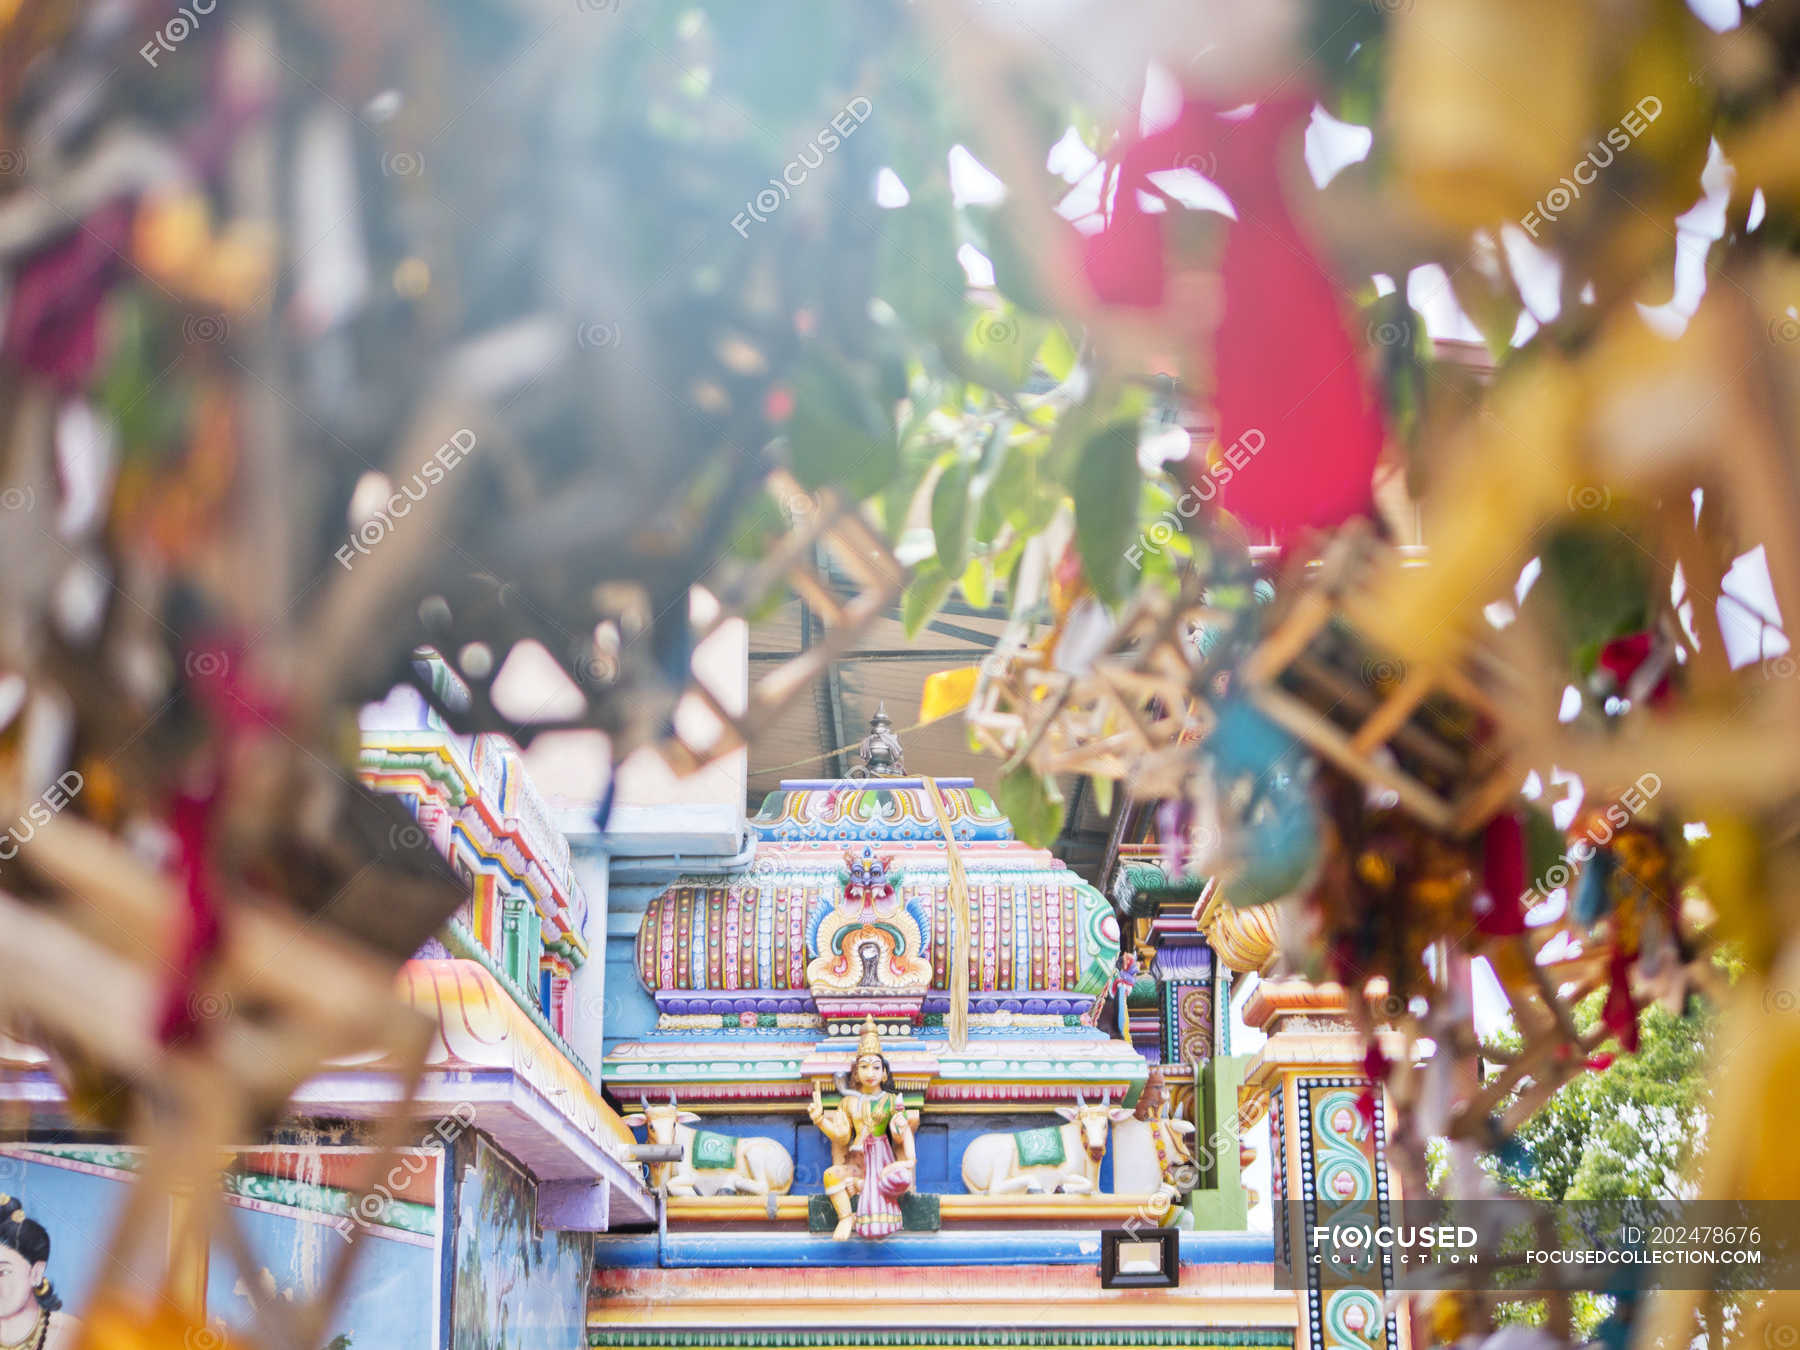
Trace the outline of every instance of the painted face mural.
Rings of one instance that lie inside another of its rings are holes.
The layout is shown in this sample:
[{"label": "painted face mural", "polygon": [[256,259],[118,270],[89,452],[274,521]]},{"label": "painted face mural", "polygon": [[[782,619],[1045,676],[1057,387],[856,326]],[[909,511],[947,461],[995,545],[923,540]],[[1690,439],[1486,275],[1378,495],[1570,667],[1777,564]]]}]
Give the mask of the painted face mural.
[{"label": "painted face mural", "polygon": [[71,1343],[77,1322],[60,1312],[61,1302],[46,1275],[51,1240],[43,1226],[28,1217],[21,1202],[9,1196],[0,1196],[0,1344],[28,1346],[33,1350],[60,1350]]},{"label": "painted face mural", "polygon": [[43,1265],[30,1263],[17,1252],[0,1245],[0,1323],[29,1310],[35,1310],[36,1301],[33,1287],[43,1274]]}]

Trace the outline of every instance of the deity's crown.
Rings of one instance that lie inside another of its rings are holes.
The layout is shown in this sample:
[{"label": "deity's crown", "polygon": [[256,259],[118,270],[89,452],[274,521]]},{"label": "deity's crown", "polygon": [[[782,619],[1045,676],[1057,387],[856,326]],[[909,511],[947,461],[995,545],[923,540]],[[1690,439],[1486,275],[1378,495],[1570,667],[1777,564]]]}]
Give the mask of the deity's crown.
[{"label": "deity's crown", "polygon": [[878,1055],[883,1052],[876,1025],[871,1015],[866,1015],[861,1028],[857,1051],[857,1057],[873,1054]]}]

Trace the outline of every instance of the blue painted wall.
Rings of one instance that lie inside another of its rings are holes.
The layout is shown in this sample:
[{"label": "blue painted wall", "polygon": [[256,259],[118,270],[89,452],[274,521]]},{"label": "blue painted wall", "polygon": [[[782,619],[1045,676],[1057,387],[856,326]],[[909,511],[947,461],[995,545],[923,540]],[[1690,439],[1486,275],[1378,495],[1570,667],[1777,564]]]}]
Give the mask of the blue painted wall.
[{"label": "blue painted wall", "polygon": [[[52,1242],[47,1274],[70,1315],[79,1320],[96,1289],[102,1255],[128,1182],[70,1166],[0,1155],[0,1187],[23,1203],[28,1217],[44,1226]],[[343,1302],[327,1329],[327,1339],[347,1335],[350,1346],[402,1350],[437,1350],[434,1337],[438,1260],[437,1247],[390,1239],[374,1228],[366,1235]],[[234,1206],[234,1216],[258,1267],[254,1277],[264,1292],[301,1300],[314,1294],[344,1247],[338,1229],[302,1211],[280,1208],[269,1211]],[[222,1245],[215,1243],[208,1254],[207,1303],[209,1322],[240,1330],[251,1326],[248,1287]],[[147,1299],[155,1294],[163,1273],[154,1258],[162,1249],[152,1244],[152,1263],[136,1270],[135,1291]]]},{"label": "blue painted wall", "polygon": [[582,1350],[586,1343],[586,1307],[594,1253],[593,1234],[539,1231],[536,1223],[536,1184],[477,1132],[467,1132],[454,1143],[452,1195],[454,1229],[450,1249],[453,1262],[451,1350]]},{"label": "blue painted wall", "polygon": [[[376,1346],[398,1350],[435,1350],[438,1250],[380,1236],[372,1229],[364,1237],[345,1297],[324,1331],[326,1344],[341,1335],[353,1350]],[[342,1252],[344,1240],[336,1227],[291,1215],[239,1210],[240,1228],[257,1263],[260,1295],[303,1299],[315,1294]],[[211,1317],[241,1331],[252,1327],[250,1289],[221,1245],[214,1243],[208,1262],[207,1306]]]}]

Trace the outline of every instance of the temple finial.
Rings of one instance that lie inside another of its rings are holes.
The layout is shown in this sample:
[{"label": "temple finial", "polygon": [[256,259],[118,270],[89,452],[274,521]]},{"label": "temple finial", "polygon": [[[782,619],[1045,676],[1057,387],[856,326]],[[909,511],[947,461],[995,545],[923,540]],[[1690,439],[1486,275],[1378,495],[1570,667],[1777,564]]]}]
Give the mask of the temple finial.
[{"label": "temple finial", "polygon": [[853,777],[904,777],[905,771],[902,745],[892,731],[891,722],[885,710],[885,701],[881,701],[871,719],[869,731],[859,746],[858,755],[859,765],[852,772]]}]

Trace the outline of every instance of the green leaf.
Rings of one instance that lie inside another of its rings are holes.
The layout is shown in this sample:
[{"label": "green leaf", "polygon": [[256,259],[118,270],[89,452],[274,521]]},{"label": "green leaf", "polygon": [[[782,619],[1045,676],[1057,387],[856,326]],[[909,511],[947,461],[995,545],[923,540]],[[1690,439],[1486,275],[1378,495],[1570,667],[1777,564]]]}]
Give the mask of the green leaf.
[{"label": "green leaf", "polygon": [[1013,306],[1002,310],[978,309],[965,332],[963,350],[973,364],[969,373],[991,388],[1015,392],[1025,387],[1036,356],[1051,326],[1047,320],[1026,314]]},{"label": "green leaf", "polygon": [[1115,780],[1101,776],[1094,776],[1089,779],[1097,812],[1103,817],[1111,814],[1114,797]]},{"label": "green leaf", "polygon": [[801,366],[793,378],[794,408],[788,433],[793,472],[804,487],[839,486],[855,501],[879,491],[894,477],[900,461],[893,424],[849,367],[840,361],[820,354]]},{"label": "green leaf", "polygon": [[914,639],[939,610],[956,579],[953,574],[946,572],[935,560],[922,565],[903,594],[901,607],[904,632],[909,641]]},{"label": "green leaf", "polygon": [[1535,807],[1528,807],[1522,810],[1526,858],[1529,879],[1534,882],[1545,876],[1549,869],[1561,859],[1568,846],[1564,833],[1556,827],[1549,812]]},{"label": "green leaf", "polygon": [[931,520],[939,564],[947,574],[960,574],[966,562],[969,546],[971,465],[956,452],[951,452],[951,460],[940,475],[934,487],[931,506]]},{"label": "green leaf", "polygon": [[1066,381],[1073,372],[1078,358],[1078,351],[1065,328],[1060,325],[1052,325],[1038,352],[1038,359],[1049,375],[1059,383]]},{"label": "green leaf", "polygon": [[1006,521],[1005,514],[995,502],[991,488],[1004,469],[1010,454],[1011,420],[1002,418],[989,435],[980,466],[971,488],[975,511],[973,538],[976,543],[985,546],[992,543]]},{"label": "green leaf", "polygon": [[933,337],[952,331],[964,308],[968,280],[956,255],[960,242],[952,203],[947,187],[917,189],[907,206],[881,213],[884,226],[879,250],[877,291],[907,323],[921,333]]},{"label": "green leaf", "polygon": [[986,609],[993,601],[993,574],[987,559],[978,557],[970,561],[961,578],[960,587],[970,606],[977,609]]},{"label": "green leaf", "polygon": [[1059,835],[1062,827],[1066,805],[1055,780],[1046,780],[1028,765],[1021,765],[1001,777],[995,796],[1000,811],[1011,820],[1015,833],[1023,842],[1036,847],[1049,847]]},{"label": "green leaf", "polygon": [[1015,218],[1019,210],[1009,203],[982,213],[985,243],[982,251],[993,266],[996,289],[1016,305],[1040,314],[1051,312],[1053,307],[1038,285],[1032,259],[1019,245]]},{"label": "green leaf", "polygon": [[[1539,591],[1556,602],[1556,618],[1572,652],[1581,653],[1583,675],[1592,672],[1592,658],[1606,641],[1647,628],[1653,586],[1646,560],[1653,556],[1624,529],[1607,512],[1593,512],[1590,518],[1561,528],[1545,541],[1541,553],[1544,577],[1528,599],[1536,599]],[[1588,491],[1593,489],[1578,486],[1570,495]]]},{"label": "green leaf", "polygon": [[1085,574],[1097,598],[1115,609],[1125,596],[1126,551],[1134,536],[1141,479],[1137,462],[1138,427],[1135,422],[1113,422],[1092,436],[1082,449],[1073,478],[1076,541]]},{"label": "green leaf", "polygon": [[[1054,515],[1062,496],[1043,469],[1048,438],[1039,437],[1034,440],[1008,446],[983,495],[982,515],[1010,525],[1021,536],[1034,535],[1046,527]],[[993,533],[999,532],[996,522]]]}]

